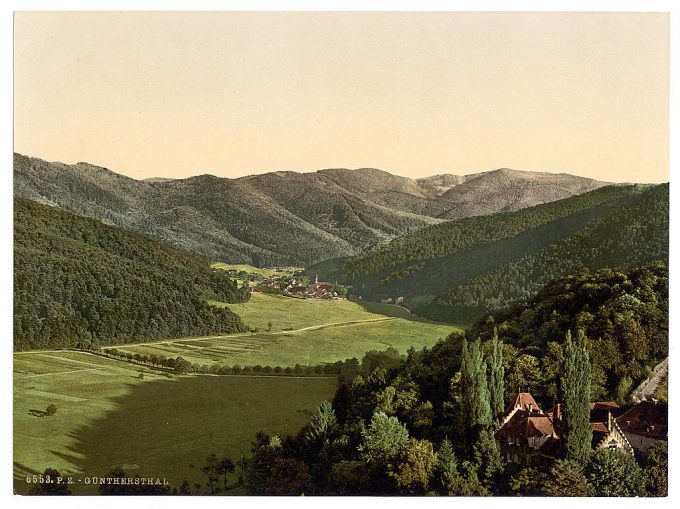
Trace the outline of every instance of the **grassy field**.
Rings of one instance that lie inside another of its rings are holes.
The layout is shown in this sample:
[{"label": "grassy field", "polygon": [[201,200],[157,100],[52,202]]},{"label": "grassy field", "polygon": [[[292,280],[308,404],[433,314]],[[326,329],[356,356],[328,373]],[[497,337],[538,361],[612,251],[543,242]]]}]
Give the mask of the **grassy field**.
[{"label": "grassy field", "polygon": [[[206,456],[211,452],[236,459],[249,453],[249,443],[260,428],[270,433],[293,433],[308,421],[310,412],[323,400],[332,398],[337,383],[331,378],[176,376],[153,373],[146,369],[144,380],[138,379],[139,367],[85,353],[56,351],[47,353],[14,354],[14,468],[16,493],[28,492],[25,476],[52,467],[77,479],[107,473],[113,466],[121,466],[128,473],[167,478],[172,483],[179,484],[186,477],[191,483],[204,481],[201,471]],[[74,493],[86,494],[94,491],[93,485],[75,484],[71,488]],[[57,412],[50,417],[42,414],[50,403],[57,406]]]},{"label": "grassy field", "polygon": [[[208,376],[175,376],[83,352],[49,351],[14,354],[14,453],[15,491],[27,493],[26,475],[40,473],[49,466],[75,478],[104,475],[117,465],[128,473],[166,478],[175,485],[184,480],[205,483],[201,469],[209,452],[235,459],[249,454],[250,443],[258,429],[280,434],[295,432],[309,420],[309,413],[323,400],[332,398],[336,384],[335,378]],[[363,305],[351,302],[298,299],[255,293],[246,304],[228,305],[258,332],[215,337],[174,339],[136,345],[116,345],[117,349],[137,353],[182,357],[194,363],[205,364],[281,366],[312,365],[361,356],[370,349],[383,350],[392,345],[403,353],[411,346],[423,348],[454,331],[455,327],[415,320],[402,308],[374,303]],[[93,485],[74,484],[73,493],[93,493]],[[57,405],[57,413],[48,417],[44,410],[51,404]],[[142,381],[137,377],[141,369],[146,373]]]},{"label": "grassy field", "polygon": [[[408,310],[395,306],[378,303],[370,303],[365,305],[346,300],[302,299],[269,294],[254,293],[248,302],[241,304],[230,304],[226,306],[240,316],[244,322],[252,328],[263,330],[268,328],[268,323],[272,322],[272,332],[303,328],[310,326],[332,323],[380,318],[390,316],[409,317]],[[225,306],[223,303],[211,302],[215,305]]]},{"label": "grassy field", "polygon": [[405,309],[376,303],[370,305],[371,312],[366,307],[350,301],[334,301],[310,299],[297,299],[265,294],[253,294],[251,300],[243,304],[227,305],[251,327],[258,329],[258,333],[202,338],[189,338],[134,345],[115,346],[118,350],[133,353],[171,357],[181,356],[192,363],[204,364],[281,366],[314,365],[355,357],[360,359],[367,350],[384,350],[391,346],[403,353],[412,346],[418,349],[429,346],[457,329],[453,326],[412,320]]},{"label": "grassy field", "polygon": [[260,268],[245,264],[230,264],[218,262],[211,265],[214,268],[225,270],[231,270],[244,271],[253,274],[259,274],[265,277],[276,276],[290,276],[296,271],[301,271],[304,269],[300,268],[290,267],[282,268],[282,271],[278,271],[268,268]]}]

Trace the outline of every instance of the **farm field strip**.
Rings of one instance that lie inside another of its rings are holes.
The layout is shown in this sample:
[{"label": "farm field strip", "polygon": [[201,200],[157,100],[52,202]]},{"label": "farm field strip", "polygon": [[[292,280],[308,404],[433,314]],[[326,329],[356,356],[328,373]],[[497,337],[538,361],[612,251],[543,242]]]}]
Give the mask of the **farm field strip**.
[{"label": "farm field strip", "polygon": [[101,368],[83,368],[85,369],[66,370],[68,371],[53,372],[36,374],[20,376],[14,378],[21,379],[25,379],[41,377],[69,374],[77,373],[82,372],[101,371]]}]

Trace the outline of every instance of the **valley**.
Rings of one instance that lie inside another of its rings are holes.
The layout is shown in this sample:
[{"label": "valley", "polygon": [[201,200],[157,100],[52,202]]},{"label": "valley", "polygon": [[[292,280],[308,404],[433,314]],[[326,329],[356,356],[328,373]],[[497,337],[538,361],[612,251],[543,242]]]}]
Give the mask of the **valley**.
[{"label": "valley", "polygon": [[[501,336],[506,364],[505,388],[495,388],[502,407],[530,382],[543,406],[556,400],[564,334],[573,329],[589,334],[593,397],[627,404],[630,391],[667,352],[668,185],[608,185],[567,175],[545,176],[505,170],[460,177],[446,175],[411,181],[375,170],[324,170],[312,175],[280,172],[232,180],[206,176],[182,180],[135,181],[92,165],[62,165],[17,156],[15,214],[14,449],[15,491],[28,493],[26,479],[52,467],[73,478],[108,475],[116,467],[129,475],[164,477],[175,487],[197,494],[214,494],[215,482],[203,471],[209,454],[234,461],[236,467],[217,483],[225,494],[254,494],[262,490],[305,491],[285,484],[291,468],[302,468],[327,483],[313,490],[355,493],[355,484],[345,486],[344,473],[314,470],[317,459],[333,469],[346,467],[368,476],[360,447],[377,414],[401,419],[420,443],[454,436],[455,453],[467,458],[463,405],[479,397],[459,398],[458,378],[469,339]],[[318,428],[322,401],[332,402],[334,442],[324,444],[308,435]],[[96,494],[96,486],[77,483],[70,487],[74,494]],[[262,454],[272,455],[263,471],[258,465]],[[275,467],[278,486],[266,487]],[[486,377],[482,350],[475,357]]]}]

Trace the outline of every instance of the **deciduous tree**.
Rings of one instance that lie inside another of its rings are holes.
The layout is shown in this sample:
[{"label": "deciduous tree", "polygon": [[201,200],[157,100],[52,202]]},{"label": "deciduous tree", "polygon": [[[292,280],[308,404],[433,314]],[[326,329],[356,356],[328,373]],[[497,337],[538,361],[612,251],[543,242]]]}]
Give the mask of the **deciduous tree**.
[{"label": "deciduous tree", "polygon": [[633,456],[616,450],[602,449],[592,455],[592,458],[586,469],[587,478],[593,488],[593,494],[597,496],[639,496],[644,494],[644,477],[640,468]]},{"label": "deciduous tree", "polygon": [[549,472],[540,492],[544,495],[560,497],[581,497],[590,495],[590,488],[586,477],[583,472],[581,465],[576,462],[567,460],[556,460]]},{"label": "deciduous tree", "polygon": [[409,433],[405,426],[394,416],[390,417],[381,412],[377,412],[373,416],[370,424],[368,428],[362,432],[362,442],[359,446],[358,449],[362,457],[366,462],[387,465],[392,463],[399,458],[406,448],[409,438]]}]

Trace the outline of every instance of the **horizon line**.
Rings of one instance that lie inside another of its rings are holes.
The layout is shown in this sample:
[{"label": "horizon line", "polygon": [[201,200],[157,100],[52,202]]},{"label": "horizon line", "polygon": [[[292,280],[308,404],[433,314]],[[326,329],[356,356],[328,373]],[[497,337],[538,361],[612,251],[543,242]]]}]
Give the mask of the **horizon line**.
[{"label": "horizon line", "polygon": [[207,170],[184,177],[167,177],[160,175],[138,178],[130,175],[118,169],[112,169],[108,166],[86,161],[66,162],[13,151],[13,154],[32,159],[37,159],[52,164],[60,164],[68,166],[83,164],[103,169],[138,182],[160,179],[171,181],[179,181],[206,176],[230,180],[236,180],[274,173],[292,173],[300,175],[310,173],[317,173],[335,170],[357,171],[366,170],[374,170],[386,173],[390,175],[414,181],[441,176],[449,176],[466,177],[504,170],[522,173],[564,175],[612,184],[660,184],[669,182],[669,180],[655,182],[645,181],[607,181],[588,176],[579,175],[566,171],[552,170],[531,170],[517,169],[507,166],[502,166],[489,169],[473,171],[469,173],[452,173],[446,172],[429,174],[415,178],[402,175],[374,166],[362,166],[353,168],[340,166],[330,166],[311,170],[273,169],[256,170],[252,172],[236,176],[227,176],[211,173],[216,170]]}]

